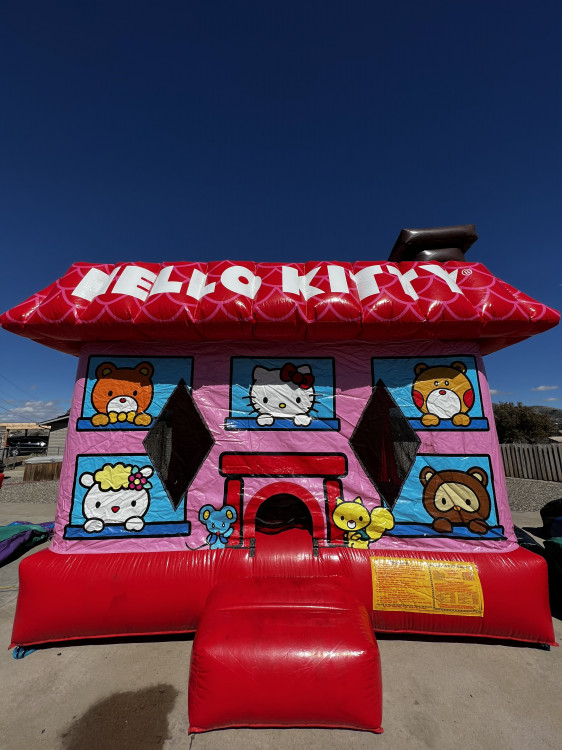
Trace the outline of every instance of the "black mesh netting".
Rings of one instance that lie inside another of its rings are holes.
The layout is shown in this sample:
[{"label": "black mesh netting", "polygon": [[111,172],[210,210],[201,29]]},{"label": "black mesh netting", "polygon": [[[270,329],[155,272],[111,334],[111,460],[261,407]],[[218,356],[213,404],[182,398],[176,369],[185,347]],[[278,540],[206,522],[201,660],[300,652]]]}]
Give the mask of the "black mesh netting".
[{"label": "black mesh netting", "polygon": [[143,442],[146,451],[164,487],[173,506],[176,510],[214,443],[212,436],[196,406],[183,378],[174,390]]},{"label": "black mesh netting", "polygon": [[350,440],[351,446],[373,484],[388,507],[393,508],[414,462],[421,441],[381,380],[376,385],[370,398]]},{"label": "black mesh netting", "polygon": [[313,525],[311,515],[305,504],[293,495],[287,494],[278,494],[266,500],[260,505],[255,518],[255,531],[267,534],[276,534],[290,529],[297,528],[303,529],[313,533]]}]

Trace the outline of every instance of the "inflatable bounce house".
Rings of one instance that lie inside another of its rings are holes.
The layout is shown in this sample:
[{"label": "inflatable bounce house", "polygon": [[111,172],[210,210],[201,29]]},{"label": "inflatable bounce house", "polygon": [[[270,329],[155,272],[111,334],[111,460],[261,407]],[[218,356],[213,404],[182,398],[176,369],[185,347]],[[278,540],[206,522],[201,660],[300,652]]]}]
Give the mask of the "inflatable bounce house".
[{"label": "inflatable bounce house", "polygon": [[66,640],[195,632],[189,688],[190,731],[236,726],[325,726],[381,731],[382,688],[375,632],[512,639],[537,644],[554,644],[545,561],[516,543],[482,356],[557,325],[559,315],[495,277],[482,264],[465,261],[465,253],[477,237],[472,225],[401,232],[387,262],[252,263],[248,262],[76,264],[59,280],[2,316],[3,328],[79,358],[52,545],[22,561],[12,645],[22,647]]}]

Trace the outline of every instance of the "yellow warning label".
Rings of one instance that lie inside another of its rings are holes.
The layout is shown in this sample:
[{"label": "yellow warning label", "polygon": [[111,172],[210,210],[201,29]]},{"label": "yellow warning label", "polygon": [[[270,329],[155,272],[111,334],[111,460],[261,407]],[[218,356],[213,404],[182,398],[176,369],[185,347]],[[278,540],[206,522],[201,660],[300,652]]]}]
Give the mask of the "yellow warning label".
[{"label": "yellow warning label", "polygon": [[373,584],[373,609],[378,610],[474,616],[484,616],[484,605],[482,591],[477,569],[475,563],[450,561],[435,561],[407,558],[371,557]]}]

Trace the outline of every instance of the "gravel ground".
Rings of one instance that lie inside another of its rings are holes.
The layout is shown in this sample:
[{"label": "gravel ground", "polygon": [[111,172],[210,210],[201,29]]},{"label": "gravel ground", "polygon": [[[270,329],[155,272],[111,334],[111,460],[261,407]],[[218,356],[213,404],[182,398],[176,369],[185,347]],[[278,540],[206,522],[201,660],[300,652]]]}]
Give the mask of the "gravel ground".
[{"label": "gravel ground", "polygon": [[562,483],[545,481],[511,478],[506,478],[507,489],[510,507],[512,511],[522,511],[527,512],[538,511],[549,501],[562,498]]},{"label": "gravel ground", "polygon": [[[510,507],[512,511],[538,511],[549,501],[562,498],[562,483],[511,478],[507,478],[506,481]],[[0,502],[19,502],[42,503],[57,502],[58,481],[53,481],[33,483],[26,483],[18,482],[12,484],[8,479],[0,490]]]},{"label": "gravel ground", "polygon": [[11,502],[18,503],[22,502],[37,503],[49,503],[56,502],[58,493],[58,488],[59,484],[58,480],[38,482],[30,482],[26,483],[20,482],[12,482],[9,480],[4,482],[0,492],[0,502]]}]

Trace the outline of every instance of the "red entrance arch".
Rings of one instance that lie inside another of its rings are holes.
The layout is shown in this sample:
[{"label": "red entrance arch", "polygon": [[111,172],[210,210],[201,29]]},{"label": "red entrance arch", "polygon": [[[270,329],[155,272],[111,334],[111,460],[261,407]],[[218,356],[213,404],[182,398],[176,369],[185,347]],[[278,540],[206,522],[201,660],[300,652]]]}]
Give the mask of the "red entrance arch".
[{"label": "red entrance arch", "polygon": [[[261,503],[276,494],[291,494],[303,502],[311,514],[314,539],[343,544],[343,532],[331,521],[338,497],[344,497],[340,478],[347,474],[347,456],[339,453],[310,453],[226,452],[220,455],[219,472],[225,478],[224,503],[237,509],[238,517],[227,545],[231,547],[245,546],[245,538],[255,539],[255,518],[257,510]],[[261,477],[273,480],[277,479],[259,490],[244,509],[244,481],[246,477]],[[320,499],[293,480],[305,477],[322,479],[325,495]]]},{"label": "red entrance arch", "polygon": [[306,489],[300,485],[292,482],[284,481],[278,481],[267,485],[259,490],[251,499],[248,504],[244,514],[244,535],[247,539],[255,538],[255,519],[257,511],[262,503],[275,495],[282,494],[286,494],[293,495],[304,503],[311,515],[313,526],[313,538],[322,539],[325,537],[325,518],[320,506],[320,501],[316,498]]}]

